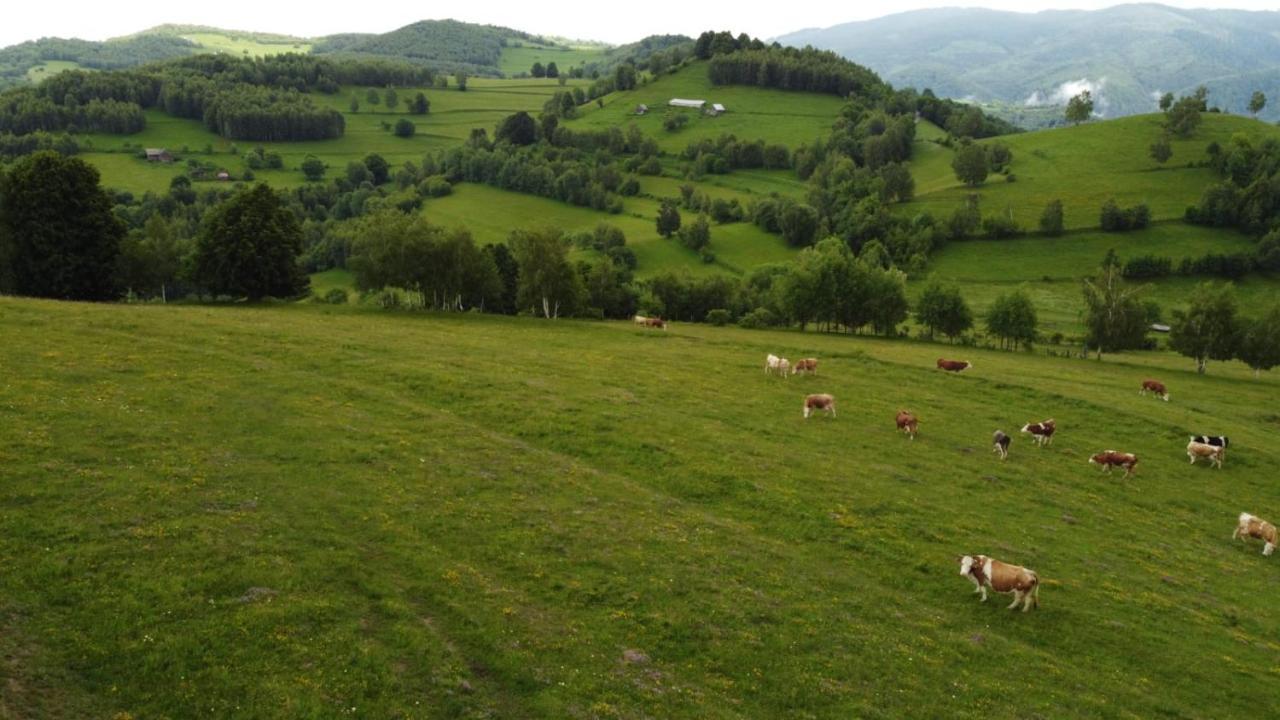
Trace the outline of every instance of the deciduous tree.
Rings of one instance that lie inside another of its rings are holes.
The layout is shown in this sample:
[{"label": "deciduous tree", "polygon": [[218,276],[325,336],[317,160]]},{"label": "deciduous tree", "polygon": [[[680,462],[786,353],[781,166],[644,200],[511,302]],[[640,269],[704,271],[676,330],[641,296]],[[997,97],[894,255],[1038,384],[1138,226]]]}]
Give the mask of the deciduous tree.
[{"label": "deciduous tree", "polygon": [[251,189],[241,191],[211,210],[206,216],[196,243],[193,277],[197,285],[210,293],[259,300],[266,297],[295,297],[306,292],[309,282],[297,260],[302,244],[302,232],[296,217],[267,185],[259,184]]},{"label": "deciduous tree", "polygon": [[1094,108],[1094,101],[1090,91],[1086,90],[1069,99],[1066,107],[1065,116],[1067,121],[1077,124],[1089,120],[1092,115]]},{"label": "deciduous tree", "polygon": [[1191,292],[1188,310],[1174,310],[1170,338],[1170,347],[1181,354],[1196,359],[1198,373],[1204,374],[1208,360],[1229,360],[1234,356],[1239,338],[1238,307],[1232,286],[1204,282]]}]

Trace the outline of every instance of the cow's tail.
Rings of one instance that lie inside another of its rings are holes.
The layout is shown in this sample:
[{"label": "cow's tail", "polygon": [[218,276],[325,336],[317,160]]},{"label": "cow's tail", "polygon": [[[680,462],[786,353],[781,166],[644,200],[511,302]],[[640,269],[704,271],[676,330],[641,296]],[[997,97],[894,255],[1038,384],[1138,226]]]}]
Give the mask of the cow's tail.
[{"label": "cow's tail", "polygon": [[1031,591],[1032,605],[1037,608],[1039,607],[1039,596],[1040,582],[1038,577],[1039,576],[1032,572],[1032,577],[1033,587]]}]

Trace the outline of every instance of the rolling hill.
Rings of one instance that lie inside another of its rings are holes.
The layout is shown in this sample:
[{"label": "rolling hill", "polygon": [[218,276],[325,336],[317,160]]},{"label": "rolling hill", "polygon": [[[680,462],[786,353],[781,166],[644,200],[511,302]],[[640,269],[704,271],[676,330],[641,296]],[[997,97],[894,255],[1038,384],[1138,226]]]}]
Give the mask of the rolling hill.
[{"label": "rolling hill", "polygon": [[[1280,12],[1181,9],[1157,4],[1130,4],[1093,11],[1006,12],[973,8],[948,8],[907,12],[872,20],[790,33],[777,38],[783,44],[831,49],[872,68],[893,84],[931,88],[941,96],[1020,105],[1065,105],[1067,96],[1089,88],[1100,101],[1097,109],[1105,118],[1151,112],[1160,92],[1186,93],[1202,83],[1210,89],[1210,103],[1233,113],[1246,113],[1250,94],[1257,89],[1280,101]],[[1262,116],[1271,120],[1280,119],[1280,108],[1273,104]]]},{"label": "rolling hill", "polygon": [[[969,349],[975,368],[959,378],[934,371],[937,345],[678,325],[664,334],[611,323],[389,313],[370,309],[117,306],[0,299],[4,487],[0,492],[0,650],[6,655],[4,709],[35,717],[373,716],[630,717],[1110,717],[1131,712],[1179,717],[1245,717],[1270,702],[1277,679],[1276,560],[1229,538],[1239,511],[1280,516],[1280,456],[1274,446],[1276,378],[1254,381],[1234,363],[1199,377],[1185,359],[1147,353],[1101,364]],[[987,553],[1037,569],[1044,581],[1041,609],[1023,615],[977,599],[953,560],[966,551]],[[1042,451],[1019,437],[1003,465],[988,450],[991,431],[1052,415],[1063,431]],[[1224,470],[1188,466],[1183,450],[1188,432],[1229,433],[1233,444]],[[759,371],[765,352],[822,358],[819,377],[768,378]],[[1135,478],[1101,475],[1084,460],[1107,446],[1140,454]],[[840,402],[838,419],[800,419],[804,393],[832,392]],[[921,437],[912,443],[893,430],[893,411],[905,405],[922,416]],[[1138,396],[1138,381],[1154,373],[1172,388],[1170,404]]]}]

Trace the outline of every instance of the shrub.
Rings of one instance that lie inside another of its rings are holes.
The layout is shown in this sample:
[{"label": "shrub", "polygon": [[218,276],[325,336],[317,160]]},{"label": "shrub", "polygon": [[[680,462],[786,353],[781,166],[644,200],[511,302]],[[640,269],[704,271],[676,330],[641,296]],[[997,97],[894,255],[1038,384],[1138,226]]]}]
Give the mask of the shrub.
[{"label": "shrub", "polygon": [[349,300],[347,291],[340,288],[332,288],[323,295],[318,298],[318,302],[336,305],[346,304]]},{"label": "shrub", "polygon": [[429,197],[443,197],[451,194],[452,190],[452,184],[443,176],[436,175],[426,178],[419,184],[419,194]]},{"label": "shrub", "polygon": [[1115,232],[1122,232],[1146,228],[1150,223],[1150,211],[1148,205],[1140,204],[1127,208],[1122,208],[1111,198],[1102,207],[1100,215],[1100,223],[1102,231]]},{"label": "shrub", "polygon": [[1002,215],[992,215],[983,219],[982,226],[984,232],[989,239],[1004,239],[1017,236],[1022,234],[1022,230],[1016,221],[1009,217]]},{"label": "shrub", "polygon": [[1122,276],[1128,279],[1136,279],[1166,277],[1172,273],[1172,262],[1170,258],[1151,255],[1145,255],[1133,258],[1126,262],[1122,271]]},{"label": "shrub", "polygon": [[771,327],[777,324],[777,320],[775,314],[767,308],[760,307],[741,317],[738,322],[738,326],[748,329],[757,329]]},{"label": "shrub", "polygon": [[726,325],[733,320],[728,310],[719,308],[710,310],[706,316],[706,322],[713,325],[721,327]]}]

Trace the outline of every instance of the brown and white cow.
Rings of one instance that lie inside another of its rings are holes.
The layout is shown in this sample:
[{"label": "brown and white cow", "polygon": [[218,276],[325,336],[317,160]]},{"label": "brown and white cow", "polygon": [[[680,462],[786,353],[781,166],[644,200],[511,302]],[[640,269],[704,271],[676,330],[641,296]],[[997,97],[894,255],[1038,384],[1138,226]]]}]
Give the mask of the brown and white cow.
[{"label": "brown and white cow", "polygon": [[1187,454],[1191,464],[1195,464],[1198,459],[1203,458],[1209,459],[1211,465],[1215,465],[1221,470],[1225,456],[1225,452],[1226,448],[1222,446],[1217,446],[1199,442],[1193,439],[1187,444]]},{"label": "brown and white cow", "polygon": [[804,372],[810,374],[816,374],[818,364],[818,360],[814,358],[807,358],[798,360],[794,363],[792,373],[797,374]]},{"label": "brown and white cow", "polygon": [[961,372],[968,369],[973,366],[967,361],[950,360],[939,358],[936,365],[940,369],[951,372]]},{"label": "brown and white cow", "polygon": [[1053,418],[1037,423],[1028,423],[1021,428],[1021,432],[1031,434],[1036,443],[1040,446],[1051,444],[1053,437],[1056,432],[1056,424]]},{"label": "brown and white cow", "polygon": [[1001,430],[997,430],[993,435],[993,452],[1000,455],[1001,460],[1007,460],[1009,446],[1012,438]]},{"label": "brown and white cow", "polygon": [[645,326],[651,328],[657,328],[665,331],[667,328],[667,322],[659,317],[650,317],[645,319]]},{"label": "brown and white cow", "polygon": [[1269,522],[1265,521],[1250,514],[1242,512],[1239,516],[1237,526],[1233,534],[1233,539],[1239,538],[1244,539],[1250,537],[1260,539],[1264,541],[1263,555],[1270,556],[1278,544],[1278,532],[1276,526]]},{"label": "brown and white cow", "polygon": [[899,410],[896,416],[896,421],[897,429],[906,433],[914,441],[918,430],[918,420],[913,414],[906,410]]},{"label": "brown and white cow", "polygon": [[787,359],[776,356],[772,354],[768,354],[766,358],[765,368],[765,373],[768,374],[776,372],[785,378],[789,376],[790,364]]},{"label": "brown and white cow", "polygon": [[960,574],[970,579],[975,585],[975,594],[981,593],[983,603],[987,600],[987,588],[1000,593],[1012,593],[1015,600],[1007,607],[1014,610],[1020,602],[1024,604],[1022,609],[1025,613],[1033,604],[1038,607],[1038,592],[1040,582],[1036,573],[1030,569],[1002,562],[983,555],[966,555],[959,558],[960,564]]},{"label": "brown and white cow", "polygon": [[1107,450],[1089,457],[1089,464],[1102,466],[1105,472],[1109,472],[1112,467],[1123,467],[1125,471],[1125,478],[1129,477],[1135,470],[1138,459],[1136,455],[1112,450]]},{"label": "brown and white cow", "polygon": [[1169,399],[1169,394],[1164,384],[1158,381],[1151,379],[1146,379],[1142,381],[1142,386],[1140,391],[1140,395],[1145,395],[1149,392],[1153,393],[1158,397],[1167,402]]},{"label": "brown and white cow", "polygon": [[835,401],[833,396],[829,394],[811,394],[806,396],[804,403],[803,412],[804,418],[809,418],[811,413],[817,411],[824,411],[830,414],[833,419],[836,415]]}]

